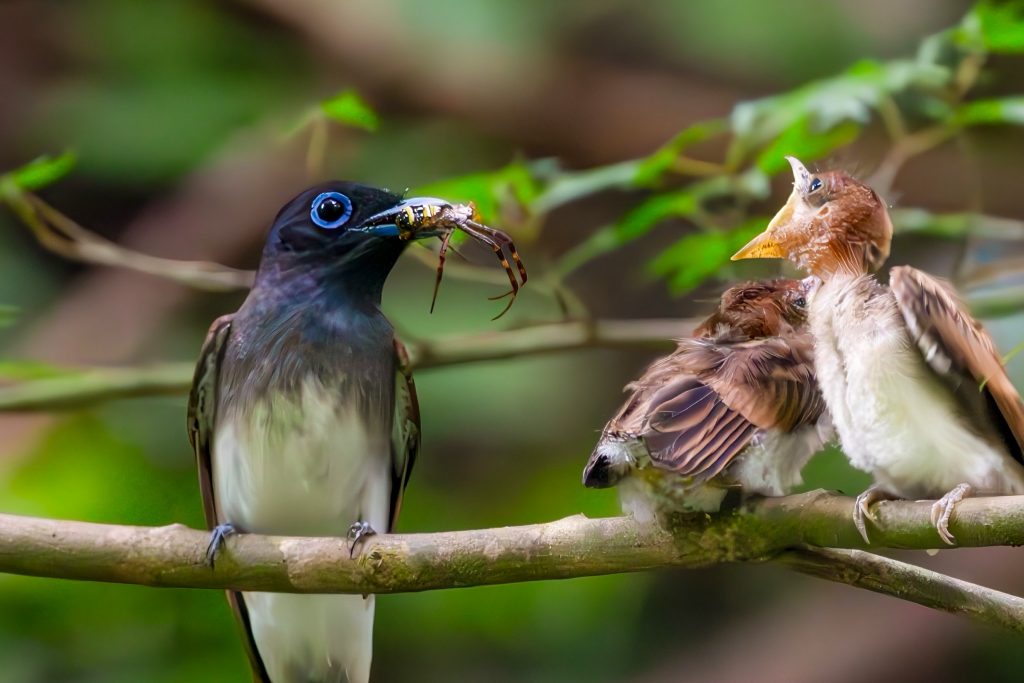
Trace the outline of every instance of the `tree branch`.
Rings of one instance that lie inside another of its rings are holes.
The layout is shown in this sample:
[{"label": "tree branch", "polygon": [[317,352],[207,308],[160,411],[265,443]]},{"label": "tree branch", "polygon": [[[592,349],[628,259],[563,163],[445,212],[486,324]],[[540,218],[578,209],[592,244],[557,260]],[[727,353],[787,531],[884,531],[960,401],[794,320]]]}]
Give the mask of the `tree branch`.
[{"label": "tree branch", "polygon": [[[726,562],[757,562],[775,559],[793,569],[1024,631],[1024,600],[868,553],[807,549],[806,545],[860,548],[864,545],[852,523],[853,500],[821,491],[782,498],[760,499],[739,510],[714,515],[678,514],[665,518],[662,525],[641,523],[629,517],[589,519],[579,515],[549,523],[491,529],[420,534],[379,535],[369,538],[352,559],[345,539],[241,535],[230,538],[212,570],[203,563],[209,534],[178,525],[156,528],[119,526],[0,515],[0,571],[36,576],[172,587],[215,588],[310,593],[393,593],[588,576],[670,567],[701,567]],[[964,500],[951,527],[963,546],[1024,544],[1024,496]],[[931,524],[929,502],[887,502],[876,505],[875,547],[932,548],[943,546]]]},{"label": "tree branch", "polygon": [[[534,324],[502,331],[454,335],[430,341],[406,341],[414,369],[426,369],[562,351],[591,348],[644,348],[666,350],[672,347],[672,339],[687,335],[696,322],[686,319],[592,320]],[[194,362],[181,362],[138,368],[97,368],[69,369],[67,374],[0,386],[0,412],[57,410],[75,408],[113,399],[157,395],[186,394],[191,385]]]},{"label": "tree branch", "polygon": [[798,572],[896,597],[928,607],[956,614],[961,614],[982,622],[1017,631],[1024,631],[1024,599],[913,565],[863,551],[820,548],[803,548],[783,552],[778,559],[779,563]]}]

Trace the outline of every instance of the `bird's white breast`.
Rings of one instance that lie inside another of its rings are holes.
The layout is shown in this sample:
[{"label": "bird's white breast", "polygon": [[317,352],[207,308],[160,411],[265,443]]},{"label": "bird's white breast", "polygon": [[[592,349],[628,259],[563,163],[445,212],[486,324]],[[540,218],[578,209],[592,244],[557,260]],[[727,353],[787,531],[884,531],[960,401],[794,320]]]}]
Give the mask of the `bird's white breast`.
[{"label": "bird's white breast", "polygon": [[952,394],[929,369],[909,336],[893,295],[887,289],[868,298],[874,284],[868,275],[855,278],[834,278],[823,284],[813,298],[810,319],[815,341],[815,362],[818,379],[845,453],[855,467],[874,474],[876,481],[902,497],[937,497],[964,481],[985,492],[1024,492],[1024,479],[1007,454],[969,430],[960,418]]},{"label": "bird's white breast", "polygon": [[[376,531],[388,530],[391,469],[390,424],[367,419],[353,396],[336,387],[328,388],[311,375],[293,397],[277,396],[218,418],[212,455],[214,485],[219,517],[242,531],[291,535],[326,535],[344,537],[352,522],[367,520]],[[245,593],[244,597],[258,651],[274,683],[315,680],[365,682],[369,676],[374,606],[372,597]]]},{"label": "bird's white breast", "polygon": [[778,430],[766,430],[756,435],[754,440],[737,458],[727,471],[728,477],[741,486],[745,493],[767,496],[783,496],[802,483],[801,471],[808,462],[824,445],[831,437],[831,424],[826,415],[815,424],[801,427],[789,433]]}]

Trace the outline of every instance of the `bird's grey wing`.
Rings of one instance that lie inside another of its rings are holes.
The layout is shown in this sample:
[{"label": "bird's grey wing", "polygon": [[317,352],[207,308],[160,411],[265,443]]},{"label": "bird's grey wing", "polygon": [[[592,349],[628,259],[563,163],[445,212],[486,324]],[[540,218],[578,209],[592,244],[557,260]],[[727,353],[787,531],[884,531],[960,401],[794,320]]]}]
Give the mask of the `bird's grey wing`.
[{"label": "bird's grey wing", "polygon": [[[205,518],[208,528],[212,529],[219,523],[212,476],[212,451],[221,361],[231,329],[232,315],[225,315],[214,321],[203,344],[195,372],[187,410],[187,426],[189,438],[196,457]],[[227,597],[243,636],[243,640],[255,683],[270,683],[269,677],[256,648],[247,611],[242,594],[235,591],[226,591]]]},{"label": "bird's grey wing", "polygon": [[991,434],[994,429],[1013,457],[1024,465],[1024,405],[1018,392],[1009,379],[993,340],[978,321],[971,317],[949,284],[911,267],[903,266],[891,269],[890,286],[909,333],[930,369],[952,389],[959,403],[975,423],[980,434]]},{"label": "bird's grey wing", "polygon": [[420,447],[420,415],[417,395],[413,379],[407,350],[399,340],[395,338],[396,379],[392,442],[392,457],[393,465],[391,495],[391,510],[389,532],[393,529],[400,511],[403,495]]}]

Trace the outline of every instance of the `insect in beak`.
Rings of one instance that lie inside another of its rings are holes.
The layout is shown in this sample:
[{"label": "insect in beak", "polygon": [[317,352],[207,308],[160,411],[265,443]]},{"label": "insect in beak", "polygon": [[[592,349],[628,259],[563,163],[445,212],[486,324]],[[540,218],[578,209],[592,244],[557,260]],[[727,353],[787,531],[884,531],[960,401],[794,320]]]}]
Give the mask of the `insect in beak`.
[{"label": "insect in beak", "polygon": [[[503,294],[490,299],[495,300],[510,297],[507,305],[494,319],[500,318],[511,308],[520,288],[527,280],[527,273],[511,237],[502,231],[491,228],[479,222],[475,207],[472,203],[454,204],[432,197],[418,197],[405,200],[394,207],[368,219],[360,229],[371,234],[394,236],[407,240],[441,237],[441,245],[434,290],[431,305],[433,311],[443,274],[444,265],[452,234],[456,230],[460,230],[475,240],[489,246],[498,258],[509,279],[511,290]],[[510,264],[506,251],[516,266],[515,271]],[[516,279],[517,271],[520,279]]]}]

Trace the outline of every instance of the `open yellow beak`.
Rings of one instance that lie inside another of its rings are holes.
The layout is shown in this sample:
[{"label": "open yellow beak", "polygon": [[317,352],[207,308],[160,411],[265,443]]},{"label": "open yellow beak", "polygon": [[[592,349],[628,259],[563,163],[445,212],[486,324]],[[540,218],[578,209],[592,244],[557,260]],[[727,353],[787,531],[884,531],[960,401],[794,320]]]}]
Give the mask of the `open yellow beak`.
[{"label": "open yellow beak", "polygon": [[789,254],[780,241],[778,236],[782,229],[789,225],[800,200],[798,192],[795,188],[786,203],[777,213],[764,231],[753,239],[730,258],[734,261],[748,259],[788,258]]}]

